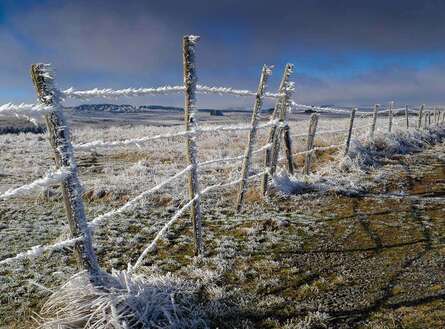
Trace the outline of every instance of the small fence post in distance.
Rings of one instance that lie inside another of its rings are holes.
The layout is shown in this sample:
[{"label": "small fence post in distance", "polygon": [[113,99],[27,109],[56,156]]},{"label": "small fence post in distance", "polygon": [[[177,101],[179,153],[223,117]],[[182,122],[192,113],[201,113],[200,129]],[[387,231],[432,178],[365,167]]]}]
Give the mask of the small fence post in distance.
[{"label": "small fence post in distance", "polygon": [[394,102],[392,100],[389,104],[389,116],[388,131],[391,132],[392,132],[393,118],[393,106]]},{"label": "small fence post in distance", "polygon": [[418,119],[417,128],[419,128],[419,130],[422,126],[422,120],[424,109],[424,104],[422,104],[419,111],[418,115]]},{"label": "small fence post in distance", "polygon": [[[293,71],[293,64],[287,64],[284,70],[282,79],[280,84],[279,91],[280,95],[276,102],[274,110],[271,116],[271,120],[276,120],[279,115],[279,124],[271,127],[268,138],[268,144],[272,144],[271,148],[267,149],[265,153],[265,159],[264,163],[266,168],[269,168],[269,172],[264,173],[261,183],[263,196],[267,194],[269,175],[273,175],[276,169],[276,163],[280,146],[281,126],[286,122],[286,112],[288,108],[287,106],[292,93],[289,89],[289,78]],[[286,145],[286,149],[291,146]],[[292,173],[293,171],[293,165],[292,167]]]},{"label": "small fence post in distance", "polygon": [[409,112],[408,105],[405,106],[405,111],[406,125],[406,129],[409,129]]},{"label": "small fence post in distance", "polygon": [[350,144],[352,133],[355,116],[355,114],[357,110],[356,108],[353,108],[351,112],[350,118],[350,122],[349,127],[348,134],[345,147],[344,156],[348,156],[347,155],[349,151]]},{"label": "small fence post in distance", "polygon": [[378,116],[379,106],[380,105],[376,104],[374,105],[373,118],[372,123],[369,134],[370,139],[372,139],[374,138],[377,121]]},{"label": "small fence post in distance", "polygon": [[[196,91],[197,79],[195,57],[195,47],[199,39],[199,36],[183,36],[183,68],[185,93],[184,108],[184,115],[185,131],[196,132],[197,128],[196,107]],[[200,191],[198,175],[197,154],[196,135],[187,135],[186,143],[187,161],[192,166],[188,178],[188,189],[189,199],[192,200],[198,195],[197,199],[192,203],[191,212],[191,219],[193,228],[194,248],[194,254],[199,255],[203,253],[202,226],[200,199],[199,195]]]},{"label": "small fence post in distance", "polygon": [[310,171],[311,165],[312,156],[312,152],[311,152],[313,148],[316,131],[317,126],[318,122],[318,114],[313,114],[311,115],[308,133],[307,145],[307,149],[308,153],[306,153],[305,157],[305,161],[303,170],[303,174],[304,174],[308,175]]},{"label": "small fence post in distance", "polygon": [[77,165],[73,152],[73,148],[70,139],[70,132],[65,119],[60,102],[60,97],[54,86],[54,78],[51,67],[47,64],[33,64],[31,67],[31,75],[33,83],[35,87],[38,99],[42,104],[54,107],[51,111],[45,115],[49,138],[50,143],[53,149],[55,158],[55,164],[57,168],[64,168],[69,170],[69,174],[62,182],[62,191],[65,209],[70,230],[70,234],[72,238],[81,237],[74,245],[74,253],[79,270],[86,270],[92,283],[99,285],[102,280],[101,270],[98,264],[92,241],[92,236],[86,219],[82,197],[82,188],[78,176]]},{"label": "small fence post in distance", "polygon": [[236,208],[237,212],[241,212],[247,187],[249,173],[253,148],[255,142],[258,118],[257,117],[261,109],[263,102],[264,95],[268,78],[272,72],[272,67],[264,65],[262,69],[258,88],[256,94],[255,102],[254,107],[252,112],[251,123],[251,128],[249,132],[245,153],[243,160],[241,175],[241,179],[236,203]]}]

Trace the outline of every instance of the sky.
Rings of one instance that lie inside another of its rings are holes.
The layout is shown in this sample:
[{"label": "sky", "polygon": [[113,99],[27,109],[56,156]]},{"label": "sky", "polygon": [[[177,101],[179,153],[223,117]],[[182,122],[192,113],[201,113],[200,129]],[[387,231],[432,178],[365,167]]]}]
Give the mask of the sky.
[{"label": "sky", "polygon": [[[296,87],[294,98],[298,103],[311,104],[364,105],[394,101],[398,104],[445,104],[445,0],[375,0],[371,1],[343,0],[195,0],[133,0],[79,1],[51,0],[0,0],[0,103],[13,102],[35,102],[35,95],[29,75],[30,64],[39,62],[51,63],[55,69],[57,86],[62,89],[72,87],[77,89],[102,88],[151,87],[182,84],[182,65],[181,42],[183,34],[201,35],[197,50],[198,79],[201,84],[256,90],[262,64],[275,65],[268,89],[276,92],[285,63],[295,64],[295,72],[292,77]],[[223,96],[203,96],[198,99],[199,107],[217,107],[248,106],[254,100]],[[154,96],[134,99],[119,99],[116,103],[143,104],[182,105],[182,96]],[[105,102],[99,99],[90,102]]]}]

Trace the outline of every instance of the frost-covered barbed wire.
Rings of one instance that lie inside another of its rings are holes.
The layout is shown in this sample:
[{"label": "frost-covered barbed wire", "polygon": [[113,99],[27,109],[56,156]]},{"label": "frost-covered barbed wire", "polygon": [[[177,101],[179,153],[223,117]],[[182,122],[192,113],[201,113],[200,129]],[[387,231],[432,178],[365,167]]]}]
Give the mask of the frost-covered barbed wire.
[{"label": "frost-covered barbed wire", "polygon": [[[315,106],[302,104],[299,104],[293,101],[291,101],[291,105],[293,109],[300,109],[304,111],[309,110],[311,110],[318,113],[324,113],[322,112],[328,113],[349,114],[351,113],[351,109],[342,108],[324,107]],[[361,115],[361,117],[372,116],[374,112],[362,111],[356,111],[356,115]],[[406,108],[395,108],[397,109],[392,109],[393,113],[393,114],[404,113],[405,109]],[[387,110],[382,110],[378,112],[380,114],[389,112],[389,109],[385,109]]]},{"label": "frost-covered barbed wire", "polygon": [[39,104],[27,104],[23,103],[19,104],[8,103],[6,104],[0,105],[0,116],[14,116],[18,118],[22,118],[27,120],[35,124],[41,119],[43,115],[49,112],[52,108],[51,106],[47,106]]},{"label": "frost-covered barbed wire", "polygon": [[[340,133],[347,132],[350,130],[347,128],[345,129],[329,130],[317,132],[316,135],[316,136],[329,134],[335,134]],[[364,125],[357,127],[351,129],[353,130],[358,130],[368,128],[372,126],[373,125],[367,124],[369,125]],[[296,138],[299,137],[305,137],[307,136],[307,132],[306,134],[298,134],[292,135],[290,136]]]},{"label": "frost-covered barbed wire", "polygon": [[6,199],[14,197],[26,195],[34,191],[39,189],[41,190],[55,184],[61,183],[64,179],[70,175],[71,169],[63,168],[53,172],[49,172],[45,177],[38,179],[28,184],[21,186],[17,188],[10,189],[0,195],[0,199]]},{"label": "frost-covered barbed wire", "polygon": [[160,190],[160,189],[174,180],[188,173],[192,169],[192,165],[189,166],[167,179],[152,188],[141,193],[137,196],[129,201],[119,208],[110,211],[97,217],[90,222],[89,225],[90,228],[93,229],[101,222],[106,219],[123,212],[133,207],[142,199]]},{"label": "frost-covered barbed wire", "polygon": [[74,238],[58,242],[54,244],[42,246],[43,245],[37,245],[32,247],[28,250],[24,252],[20,253],[13,257],[7,258],[0,261],[0,265],[10,264],[23,259],[32,259],[41,256],[45,252],[59,250],[64,248],[73,246],[76,242],[82,240],[81,236],[76,238]]},{"label": "frost-covered barbed wire", "polygon": [[[331,149],[340,148],[344,146],[344,144],[334,144],[327,146],[323,146],[315,147],[310,150],[303,151],[294,153],[293,152],[292,157],[294,157],[299,155],[303,155],[313,153],[316,151],[322,151]],[[281,161],[287,158],[284,155],[277,160]]]},{"label": "frost-covered barbed wire", "polygon": [[[159,240],[160,240],[171,226],[183,215],[186,210],[190,208],[193,203],[204,195],[214,190],[231,186],[239,184],[243,180],[240,178],[229,182],[217,184],[209,186],[203,189],[192,199],[188,202],[173,215],[171,219],[167,222],[157,234],[150,244],[146,247],[138,258],[134,265],[128,264],[128,273],[132,273],[139,268],[147,254],[155,249]],[[249,176],[247,180],[251,180],[259,177],[268,172],[268,169],[254,175]]]},{"label": "frost-covered barbed wire", "polygon": [[[245,155],[244,154],[239,156],[216,159],[198,163],[198,167],[201,167],[218,163],[228,162],[239,161],[244,159]],[[271,148],[273,144],[269,143],[256,150],[252,151],[252,154],[256,154]]]},{"label": "frost-covered barbed wire", "polygon": [[[104,88],[102,89],[96,88],[88,90],[76,90],[72,87],[60,92],[62,96],[87,100],[93,98],[108,98],[131,97],[154,95],[163,95],[181,93],[185,91],[185,87],[180,85],[176,86],[171,86],[167,85],[165,86],[150,88],[132,88],[118,89]],[[196,89],[197,93],[206,94],[231,95],[236,96],[254,96],[257,94],[252,91],[240,89],[236,89],[231,87],[220,87],[201,85],[198,84]],[[265,97],[272,98],[278,98],[280,95],[276,93],[265,92]]]},{"label": "frost-covered barbed wire", "polygon": [[[199,135],[204,133],[222,131],[239,131],[250,130],[250,125],[222,125],[220,126],[215,126],[199,127],[193,131],[183,131],[176,133],[161,134],[157,135],[119,141],[112,141],[106,142],[102,140],[98,140],[82,144],[77,144],[72,147],[77,150],[84,150],[82,151],[90,150],[101,147],[102,148],[110,148],[126,146],[131,145],[137,145],[156,140],[167,139],[195,135]],[[262,129],[273,126],[275,124],[275,120],[270,122],[258,125],[258,129]]]}]

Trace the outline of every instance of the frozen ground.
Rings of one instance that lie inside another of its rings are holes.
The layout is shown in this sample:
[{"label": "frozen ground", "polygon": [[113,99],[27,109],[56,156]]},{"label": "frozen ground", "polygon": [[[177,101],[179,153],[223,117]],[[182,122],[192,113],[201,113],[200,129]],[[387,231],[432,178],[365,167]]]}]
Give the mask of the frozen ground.
[{"label": "frozen ground", "polygon": [[[307,183],[320,183],[333,178],[342,184],[342,189],[325,189],[292,196],[274,193],[269,200],[263,200],[255,187],[248,192],[246,212],[241,215],[234,214],[235,188],[214,192],[203,200],[206,258],[193,259],[190,225],[187,215],[182,218],[159,244],[157,251],[146,258],[144,272],[154,276],[169,273],[194,284],[189,297],[200,306],[210,327],[237,328],[443,328],[445,324],[445,206],[445,146],[442,142],[418,152],[382,158],[375,168],[344,167],[339,151],[318,152],[313,169],[319,173],[307,178]],[[77,153],[84,188],[87,213],[90,218],[116,207],[185,167],[183,139],[174,139],[131,147]],[[69,249],[42,255],[33,262],[25,261],[0,268],[0,326],[7,328],[29,328],[45,299],[74,273],[74,260]],[[126,269],[126,263],[133,261],[185,199],[185,182],[181,180],[140,204],[134,211],[113,218],[98,228],[95,236],[99,260],[105,269]],[[54,187],[37,195],[0,202],[0,259],[12,256],[37,244],[46,244],[67,237],[59,188]],[[41,135],[0,135],[0,189],[5,190],[31,181],[44,175],[53,164],[48,144]],[[182,130],[180,118],[170,118],[149,126],[141,125],[141,120],[124,124],[114,118],[111,126],[98,128],[95,118],[76,118],[73,134],[76,143],[100,139],[110,140],[139,137]],[[200,161],[243,154],[246,132],[205,135],[199,141]],[[238,178],[239,163],[222,166],[210,166],[201,172],[203,186]],[[319,130],[345,129],[349,123],[343,117],[321,117]],[[247,122],[249,117],[241,115],[236,117],[204,118],[202,125],[225,122]],[[300,116],[291,119],[292,134],[306,134],[307,122]],[[344,136],[324,135],[316,140],[316,145],[324,146],[343,142]],[[294,152],[304,150],[305,138],[294,139]],[[254,171],[261,171],[263,154],[256,156]],[[357,140],[363,140],[366,129],[356,132]],[[259,145],[264,145],[266,130],[259,135]],[[357,126],[369,124],[369,119],[359,119]],[[302,157],[295,157],[301,170]],[[380,128],[388,120],[384,116],[380,122]],[[401,127],[404,119],[397,118]]]}]

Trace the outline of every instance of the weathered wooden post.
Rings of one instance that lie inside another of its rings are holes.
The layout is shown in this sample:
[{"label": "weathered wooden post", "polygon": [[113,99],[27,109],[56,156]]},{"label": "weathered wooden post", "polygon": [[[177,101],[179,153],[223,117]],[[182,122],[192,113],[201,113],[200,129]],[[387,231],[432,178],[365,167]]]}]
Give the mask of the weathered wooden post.
[{"label": "weathered wooden post", "polygon": [[405,113],[406,125],[406,129],[409,129],[409,112],[408,105],[406,105],[405,108]]},{"label": "weathered wooden post", "polygon": [[431,126],[432,119],[431,118],[433,114],[433,113],[434,112],[430,111],[428,113],[428,126]]},{"label": "weathered wooden post", "polygon": [[[278,157],[283,126],[286,124],[287,130],[288,132],[289,130],[286,120],[286,116],[288,108],[289,99],[291,98],[292,90],[291,92],[292,86],[289,81],[289,77],[293,72],[293,64],[287,64],[285,68],[279,89],[279,97],[276,102],[274,110],[271,116],[271,120],[276,120],[279,116],[279,123],[271,127],[268,138],[268,144],[273,144],[270,148],[266,150],[265,157],[265,167],[269,169],[262,177],[262,183],[261,181],[263,195],[267,194],[269,174],[273,176],[275,172]],[[291,144],[288,144],[285,138],[286,149],[286,153],[291,152]],[[293,173],[292,161],[289,167]]]},{"label": "weathered wooden post", "polygon": [[252,154],[252,149],[256,139],[257,121],[258,121],[257,116],[261,109],[267,81],[272,72],[272,68],[264,65],[261,73],[259,85],[256,94],[256,98],[252,114],[251,121],[251,129],[250,129],[244,157],[242,166],[241,179],[237,200],[236,209],[239,213],[242,209],[243,203],[246,191],[247,191],[247,183],[249,174],[251,158]]},{"label": "weathered wooden post", "polygon": [[394,102],[392,100],[389,104],[389,116],[388,131],[390,132],[392,131],[393,119],[393,106]]},{"label": "weathered wooden post", "polygon": [[424,118],[424,123],[423,125],[425,130],[428,126],[429,118],[429,111],[425,111]]},{"label": "weathered wooden post", "polygon": [[[199,39],[198,36],[189,35],[183,37],[183,75],[185,91],[184,110],[184,116],[185,130],[191,132],[197,132],[196,103],[196,90],[197,80],[195,57],[195,47]],[[193,228],[194,248],[195,255],[203,254],[202,229],[200,199],[199,195],[200,191],[198,176],[197,155],[196,134],[188,134],[186,142],[187,161],[191,167],[188,178],[188,189],[189,199],[192,200],[198,195],[191,208],[191,219]]]},{"label": "weathered wooden post", "polygon": [[374,105],[373,118],[373,119],[371,127],[369,134],[370,139],[373,139],[374,137],[377,122],[379,106],[380,105],[376,104]]},{"label": "weathered wooden post", "polygon": [[304,174],[308,175],[310,171],[311,165],[312,156],[312,152],[318,121],[318,114],[313,114],[311,115],[308,133],[307,146],[307,152],[309,152],[305,154],[305,161],[303,170],[303,174]]},{"label": "weathered wooden post", "polygon": [[78,269],[87,271],[93,283],[100,284],[101,280],[101,271],[98,264],[92,241],[92,236],[86,219],[82,197],[82,188],[78,176],[77,166],[70,138],[70,133],[60,103],[60,96],[57,90],[54,86],[54,76],[50,64],[33,64],[31,67],[31,75],[36,91],[39,102],[53,108],[45,116],[49,139],[54,152],[55,162],[56,167],[66,169],[69,173],[61,183],[65,209],[70,230],[70,234],[72,238],[81,238],[74,245],[74,252]]},{"label": "weathered wooden post", "polygon": [[435,121],[436,125],[439,125],[440,114],[438,109],[436,107],[435,110]]},{"label": "weathered wooden post", "polygon": [[424,109],[424,104],[422,104],[420,108],[420,110],[418,114],[418,120],[417,127],[420,129],[422,126],[422,120]]},{"label": "weathered wooden post", "polygon": [[350,122],[349,126],[348,135],[346,141],[345,149],[344,154],[346,156],[348,154],[349,150],[352,133],[354,120],[356,111],[357,111],[357,108],[353,108],[351,112],[350,118]]},{"label": "weathered wooden post", "polygon": [[286,155],[288,167],[288,171],[290,175],[294,175],[294,164],[293,160],[292,143],[290,132],[290,129],[288,123],[286,123],[284,129],[284,134],[283,136],[285,145]]}]

